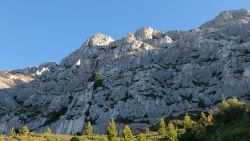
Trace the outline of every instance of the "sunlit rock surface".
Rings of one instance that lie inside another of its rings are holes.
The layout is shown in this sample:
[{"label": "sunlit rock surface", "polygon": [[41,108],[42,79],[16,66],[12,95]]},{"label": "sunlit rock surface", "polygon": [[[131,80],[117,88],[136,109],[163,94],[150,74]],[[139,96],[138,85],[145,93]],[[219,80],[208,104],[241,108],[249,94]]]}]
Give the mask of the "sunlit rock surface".
[{"label": "sunlit rock surface", "polygon": [[19,128],[25,124],[33,130],[42,131],[50,126],[55,133],[72,134],[81,133],[87,121],[92,121],[96,133],[105,133],[109,120],[114,118],[120,127],[125,123],[130,125],[135,132],[144,127],[148,127],[157,123],[160,117],[176,117],[186,112],[197,112],[208,109],[224,97],[230,97],[235,96],[247,100],[250,93],[250,11],[242,9],[222,12],[214,19],[192,30],[186,31],[173,31],[161,32],[149,27],[144,27],[133,33],[129,33],[120,40],[114,40],[109,35],[97,34],[88,39],[80,48],[62,60],[61,64],[47,63],[40,66],[0,73],[0,106],[1,110],[0,121],[0,132],[8,132],[11,127]]}]

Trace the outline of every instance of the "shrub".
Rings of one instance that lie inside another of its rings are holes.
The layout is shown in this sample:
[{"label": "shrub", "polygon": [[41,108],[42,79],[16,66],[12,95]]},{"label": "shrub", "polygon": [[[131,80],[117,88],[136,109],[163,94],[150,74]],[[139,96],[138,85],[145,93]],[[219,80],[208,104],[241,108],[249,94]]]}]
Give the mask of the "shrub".
[{"label": "shrub", "polygon": [[94,73],[90,78],[89,81],[95,82],[96,81],[102,76],[100,72],[98,72]]},{"label": "shrub", "polygon": [[245,114],[248,109],[245,103],[241,101],[240,101],[236,98],[232,98],[230,99],[221,101],[223,102],[218,105],[219,112],[216,114],[215,115],[216,121],[224,123],[228,123],[228,122],[236,120],[239,117]]},{"label": "shrub", "polygon": [[191,118],[187,113],[184,117],[183,122],[184,127],[185,131],[184,129],[184,133],[185,134],[181,135],[180,140],[187,141],[200,141],[200,139],[203,135],[205,131],[205,127],[200,124],[191,119]]},{"label": "shrub", "polygon": [[95,82],[94,83],[94,85],[93,86],[95,90],[97,87],[103,87],[103,81],[104,80],[100,79],[102,75],[100,72],[97,72],[93,74],[89,79],[89,81]]},{"label": "shrub", "polygon": [[180,141],[201,141],[201,139],[203,136],[205,132],[205,131],[203,127],[204,126],[202,126],[196,122],[194,122],[193,121],[192,126],[188,127],[190,128],[185,129],[185,133],[180,137]]}]

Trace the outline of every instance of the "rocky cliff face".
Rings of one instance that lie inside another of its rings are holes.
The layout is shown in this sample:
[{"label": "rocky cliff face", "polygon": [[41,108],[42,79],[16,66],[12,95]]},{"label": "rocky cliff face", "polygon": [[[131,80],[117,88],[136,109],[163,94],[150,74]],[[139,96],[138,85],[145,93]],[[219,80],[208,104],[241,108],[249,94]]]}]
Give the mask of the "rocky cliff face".
[{"label": "rocky cliff face", "polygon": [[[212,106],[223,97],[230,97],[235,96],[247,100],[250,93],[250,10],[238,10],[228,11],[220,13],[216,18],[195,29],[187,31],[175,31],[161,32],[151,28],[147,27],[140,29],[134,33],[130,33],[120,40],[114,40],[109,36],[101,34],[94,35],[85,42],[82,47],[63,59],[60,64],[52,63],[47,63],[37,67],[29,68],[8,72],[0,73],[0,106],[1,110],[0,121],[0,130],[5,133],[12,127],[19,128],[24,125],[26,125],[33,130],[43,131],[46,127],[51,127],[54,132],[68,134],[72,134],[81,133],[86,121],[91,121],[94,125],[94,130],[99,133],[105,133],[108,122],[113,117],[120,126],[124,123],[129,124],[134,131],[157,123],[160,117],[175,117],[187,112],[194,112],[204,110]],[[25,83],[12,83],[10,86],[3,76],[9,79],[16,76],[24,78]]]}]

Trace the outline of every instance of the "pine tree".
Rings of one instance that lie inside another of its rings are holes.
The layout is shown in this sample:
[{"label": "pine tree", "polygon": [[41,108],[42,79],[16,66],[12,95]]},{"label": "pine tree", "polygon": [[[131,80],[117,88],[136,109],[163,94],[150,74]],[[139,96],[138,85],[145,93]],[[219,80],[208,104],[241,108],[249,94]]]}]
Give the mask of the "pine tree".
[{"label": "pine tree", "polygon": [[166,128],[166,124],[163,118],[161,118],[160,121],[159,126],[159,130],[158,131],[161,135],[166,136],[166,131],[167,133]]},{"label": "pine tree", "polygon": [[184,123],[184,128],[187,129],[192,127],[192,121],[191,117],[187,114],[184,116],[183,125]]},{"label": "pine tree", "polygon": [[84,135],[85,134],[86,135],[93,135],[93,127],[89,121],[85,127]]},{"label": "pine tree", "polygon": [[11,128],[10,133],[9,131],[9,136],[12,137],[16,136],[16,132],[14,128]]},{"label": "pine tree", "polygon": [[52,134],[52,130],[49,128],[48,127],[45,131],[45,134],[50,135]]},{"label": "pine tree", "polygon": [[212,125],[213,123],[213,116],[211,112],[210,111],[207,117],[207,121],[209,125]]},{"label": "pine tree", "polygon": [[107,130],[107,136],[109,141],[114,141],[119,140],[117,136],[118,134],[116,127],[116,125],[114,120],[113,118],[109,124],[109,126]]},{"label": "pine tree", "polygon": [[167,132],[167,137],[168,141],[178,141],[178,134],[176,129],[173,123],[171,121],[168,125]]},{"label": "pine tree", "polygon": [[25,136],[29,135],[29,130],[27,126],[23,126],[21,130],[21,134]]},{"label": "pine tree", "polygon": [[131,130],[128,125],[125,125],[124,129],[123,130],[123,135],[124,141],[135,141],[135,138]]},{"label": "pine tree", "polygon": [[205,126],[212,125],[213,123],[213,117],[211,113],[208,114],[208,116],[205,116],[207,115],[202,112],[201,113],[200,118],[200,120],[199,120],[202,125]]},{"label": "pine tree", "polygon": [[138,135],[137,141],[147,141],[146,135],[141,133]]},{"label": "pine tree", "polygon": [[199,120],[202,125],[207,125],[207,118],[205,113],[201,112],[200,119]]}]

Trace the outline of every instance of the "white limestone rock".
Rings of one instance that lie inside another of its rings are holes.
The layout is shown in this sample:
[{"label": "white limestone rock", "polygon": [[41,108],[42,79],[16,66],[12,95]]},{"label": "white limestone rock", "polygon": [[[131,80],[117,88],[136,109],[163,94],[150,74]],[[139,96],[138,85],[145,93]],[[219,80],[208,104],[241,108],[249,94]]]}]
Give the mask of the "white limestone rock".
[{"label": "white limestone rock", "polygon": [[[250,35],[250,15],[248,10],[233,10],[221,13],[214,19],[193,30],[161,32],[149,27],[144,27],[133,33],[129,33],[121,39],[114,41],[109,35],[97,34],[88,39],[80,48],[62,60],[61,64],[47,63],[37,67],[7,72],[0,72],[0,107],[2,116],[0,116],[0,131],[8,132],[11,127],[19,128],[25,124],[33,130],[43,131],[50,126],[55,133],[74,134],[81,133],[87,121],[91,121],[96,133],[105,133],[109,120],[113,118],[117,121],[119,128],[128,123],[136,133],[143,127],[149,127],[157,123],[160,117],[177,117],[187,112],[193,113],[207,110],[224,97],[230,97],[234,96],[247,99],[250,92]],[[201,100],[206,107],[200,106]]]}]

